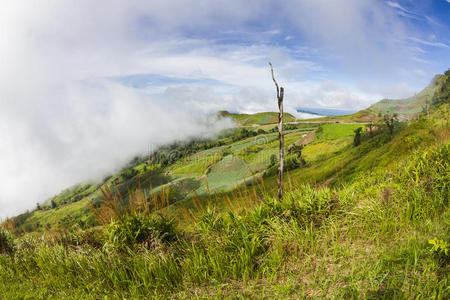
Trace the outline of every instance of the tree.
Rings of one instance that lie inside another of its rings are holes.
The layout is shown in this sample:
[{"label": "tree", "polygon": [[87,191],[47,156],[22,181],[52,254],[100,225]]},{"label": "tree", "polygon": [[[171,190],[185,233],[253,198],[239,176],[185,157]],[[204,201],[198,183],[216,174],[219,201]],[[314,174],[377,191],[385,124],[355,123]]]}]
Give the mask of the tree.
[{"label": "tree", "polygon": [[368,125],[369,129],[370,137],[373,137],[373,131],[374,123],[372,122],[371,121]]},{"label": "tree", "polygon": [[278,168],[278,163],[277,156],[274,154],[273,153],[270,157],[269,164],[266,169],[264,173],[264,175],[265,177],[275,175],[273,174],[277,174]]},{"label": "tree", "polygon": [[395,123],[398,119],[398,114],[396,113],[392,114],[385,114],[384,117],[384,121],[390,132],[390,134],[392,134],[394,130],[394,127]]},{"label": "tree", "polygon": [[434,107],[438,107],[442,104],[444,103],[448,103],[450,99],[450,69],[446,71],[444,76],[438,81],[436,81],[436,84],[440,83],[436,88],[436,92],[434,93],[432,98],[431,101],[430,106]]},{"label": "tree", "polygon": [[283,124],[283,108],[284,88],[279,86],[274,76],[273,68],[271,62],[269,62],[272,78],[276,87],[277,97],[279,110],[278,121],[279,145],[279,157],[278,180],[278,198],[281,200],[283,196],[283,179],[284,157],[284,147]]},{"label": "tree", "polygon": [[128,180],[138,175],[138,171],[133,168],[129,168],[121,172],[121,176],[124,180]]},{"label": "tree", "polygon": [[355,147],[359,145],[360,145],[361,141],[361,137],[362,127],[358,127],[354,132],[355,134],[353,143]]},{"label": "tree", "polygon": [[266,131],[260,128],[260,129],[257,130],[257,134],[259,135],[268,133]]},{"label": "tree", "polygon": [[55,201],[52,199],[51,202],[51,206],[52,208],[56,208],[57,205]]},{"label": "tree", "polygon": [[293,144],[288,148],[288,155],[293,155],[295,162],[295,167],[299,167],[302,166],[306,163],[302,155],[303,145],[299,145]]},{"label": "tree", "polygon": [[277,162],[277,158],[275,154],[272,154],[270,157],[270,166],[275,165]]},{"label": "tree", "polygon": [[36,207],[37,205],[37,210],[41,210],[42,209],[39,202],[38,204],[37,202]]},{"label": "tree", "polygon": [[424,106],[422,106],[422,114],[429,116],[429,114],[431,106],[431,102],[428,100],[427,99]]}]

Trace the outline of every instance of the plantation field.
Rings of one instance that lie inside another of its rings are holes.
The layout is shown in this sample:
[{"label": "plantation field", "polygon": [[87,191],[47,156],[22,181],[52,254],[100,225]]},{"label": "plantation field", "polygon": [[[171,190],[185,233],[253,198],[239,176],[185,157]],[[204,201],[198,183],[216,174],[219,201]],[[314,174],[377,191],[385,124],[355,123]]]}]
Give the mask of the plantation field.
[{"label": "plantation field", "polygon": [[303,152],[304,156],[307,161],[314,161],[318,160],[325,159],[332,154],[347,147],[352,144],[353,139],[349,135],[349,137],[340,138],[332,140],[319,140],[315,142],[309,144],[304,147]]},{"label": "plantation field", "polygon": [[206,177],[203,185],[198,189],[194,192],[198,195],[200,195],[217,192],[218,191],[225,191],[230,190],[241,184],[244,179],[248,179],[253,175],[249,167],[244,161],[239,158],[232,155],[228,155],[223,159],[212,167],[210,171]]},{"label": "plantation field", "polygon": [[210,155],[199,156],[201,155],[190,157],[182,161],[178,162],[172,167],[168,170],[173,174],[191,174],[197,176],[203,175],[208,167],[220,161],[221,157],[220,153],[214,153]]},{"label": "plantation field", "polygon": [[330,123],[332,124],[324,124],[321,126],[321,130],[318,130],[316,134],[316,138],[320,140],[325,139],[331,140],[336,139],[342,138],[355,135],[354,134],[354,130],[355,130],[361,126],[364,132],[364,125],[356,124],[334,124]]}]

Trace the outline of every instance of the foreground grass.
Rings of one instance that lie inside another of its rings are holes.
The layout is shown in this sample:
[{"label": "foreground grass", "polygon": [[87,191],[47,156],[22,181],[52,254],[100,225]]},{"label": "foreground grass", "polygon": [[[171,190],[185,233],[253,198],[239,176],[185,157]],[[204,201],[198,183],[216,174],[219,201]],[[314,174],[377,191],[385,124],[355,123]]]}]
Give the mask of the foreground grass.
[{"label": "foreground grass", "polygon": [[389,171],[381,170],[360,173],[355,181],[335,188],[314,188],[307,185],[293,186],[281,202],[266,195],[262,200],[256,194],[252,208],[241,209],[239,202],[231,203],[229,208],[219,211],[211,207],[197,217],[193,216],[189,226],[177,227],[171,218],[136,213],[120,217],[104,230],[100,228],[84,231],[47,234],[43,237],[25,236],[14,240],[14,251],[0,255],[0,297],[5,299],[26,298],[84,298],[88,299],[109,298],[206,298],[217,297],[266,298],[428,298],[445,299],[450,297],[449,259],[445,254],[434,251],[428,241],[435,238],[448,242],[450,238],[450,213],[448,206],[450,191],[450,145],[445,143],[425,148],[409,155],[407,161],[398,164]]}]

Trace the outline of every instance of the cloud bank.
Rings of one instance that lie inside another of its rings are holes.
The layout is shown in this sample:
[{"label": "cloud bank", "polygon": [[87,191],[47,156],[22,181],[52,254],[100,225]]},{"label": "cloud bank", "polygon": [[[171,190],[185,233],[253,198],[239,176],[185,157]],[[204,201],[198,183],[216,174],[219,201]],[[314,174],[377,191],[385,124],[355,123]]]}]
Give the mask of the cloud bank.
[{"label": "cloud bank", "polygon": [[180,98],[169,101],[120,84],[106,77],[136,72],[141,58],[136,52],[142,50],[135,39],[129,37],[126,11],[110,18],[95,18],[102,12],[86,2],[72,8],[60,6],[60,2],[55,2],[48,6],[12,5],[0,18],[4,39],[0,44],[1,67],[0,76],[0,217],[11,216],[30,208],[68,186],[81,181],[99,178],[124,164],[133,155],[175,140],[182,140],[195,136],[210,136],[224,128],[232,126],[231,122],[224,120],[207,127],[203,122],[205,115],[200,111],[193,109]]}]

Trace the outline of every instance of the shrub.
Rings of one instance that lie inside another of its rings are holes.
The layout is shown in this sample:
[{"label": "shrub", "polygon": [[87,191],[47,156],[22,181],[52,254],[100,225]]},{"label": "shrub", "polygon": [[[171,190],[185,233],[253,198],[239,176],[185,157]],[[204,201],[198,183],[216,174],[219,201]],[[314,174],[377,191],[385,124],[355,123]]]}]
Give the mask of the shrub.
[{"label": "shrub", "polygon": [[305,161],[301,160],[299,161],[298,157],[295,155],[287,155],[285,158],[285,162],[284,171],[287,171],[295,169],[301,166],[304,162]]},{"label": "shrub", "polygon": [[281,201],[277,199],[271,199],[261,205],[265,213],[258,213],[268,218],[275,217],[289,221],[290,219],[294,219],[300,223],[298,224],[308,224],[312,222],[317,225],[320,225],[321,221],[333,213],[339,204],[337,198],[332,196],[331,191],[327,188],[316,189],[304,184],[297,190],[286,193],[284,197]]},{"label": "shrub", "polygon": [[260,129],[257,130],[257,134],[259,135],[268,133],[266,131],[260,128]]},{"label": "shrub", "polygon": [[439,255],[448,256],[450,255],[449,248],[450,248],[449,244],[445,241],[434,238],[436,239],[430,240],[429,239],[428,243],[433,246],[431,250],[435,253]]},{"label": "shrub", "polygon": [[354,134],[354,139],[353,143],[355,147],[359,145],[360,145],[361,141],[361,137],[362,127],[358,127],[355,131],[354,129],[355,136]]},{"label": "shrub", "polygon": [[278,163],[277,156],[274,154],[273,153],[270,157],[270,162],[264,173],[264,176],[270,176],[276,174],[278,171]]},{"label": "shrub", "polygon": [[274,164],[276,165],[269,165],[265,171],[263,176],[266,177],[271,176],[277,174],[278,170],[278,164]]},{"label": "shrub", "polygon": [[6,230],[0,229],[0,254],[11,254],[13,253],[15,248],[14,245],[14,238],[12,234],[12,233]]},{"label": "shrub", "polygon": [[[305,160],[301,157],[301,151],[299,156],[299,154],[289,154],[285,156],[284,165],[284,172],[292,170],[302,166],[306,164]],[[274,164],[271,158],[271,161],[264,173],[265,178],[266,177],[274,175],[278,173],[278,167],[279,167],[277,162],[276,160]]]},{"label": "shrub", "polygon": [[126,246],[132,246],[135,244],[143,244],[147,247],[151,247],[154,243],[159,241],[167,243],[176,241],[178,237],[174,219],[161,215],[152,216],[140,213],[135,213],[129,216],[124,216],[117,221],[113,221],[107,228],[109,239],[113,244],[119,248]]},{"label": "shrub", "polygon": [[125,180],[131,179],[131,178],[135,177],[138,173],[138,171],[133,168],[128,168],[130,169],[123,170],[121,173],[121,177]]},{"label": "shrub", "polygon": [[104,231],[102,227],[95,227],[84,230],[75,230],[63,231],[54,237],[56,242],[66,247],[73,247],[84,246],[88,245],[94,248],[100,249],[104,244],[106,240],[106,236]]},{"label": "shrub", "polygon": [[406,167],[405,178],[406,184],[410,187],[408,191],[408,213],[411,219],[420,220],[428,217],[432,217],[435,213],[440,211],[448,205],[448,200],[450,196],[450,144],[435,147],[429,150],[417,152],[414,154]]},{"label": "shrub", "polygon": [[200,219],[199,226],[201,231],[206,232],[222,228],[224,224],[223,219],[220,214],[219,214],[214,210],[208,207],[208,208],[204,214]]},{"label": "shrub", "polygon": [[431,245],[432,245],[431,251],[438,260],[443,264],[450,262],[450,247],[449,242],[435,238],[427,242]]}]

